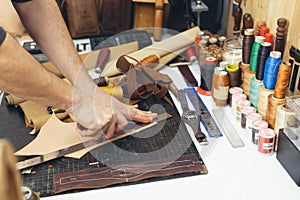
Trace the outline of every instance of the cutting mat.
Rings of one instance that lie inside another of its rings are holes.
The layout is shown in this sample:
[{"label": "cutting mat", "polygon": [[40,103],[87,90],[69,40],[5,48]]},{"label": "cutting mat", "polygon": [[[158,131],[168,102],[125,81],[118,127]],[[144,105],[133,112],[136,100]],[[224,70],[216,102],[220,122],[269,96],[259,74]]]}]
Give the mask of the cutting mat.
[{"label": "cutting mat", "polygon": [[[30,174],[22,175],[23,184],[40,193],[42,197],[54,195],[53,175],[59,173],[70,172],[78,170],[101,168],[113,166],[128,165],[138,163],[168,159],[174,159],[184,156],[193,156],[202,164],[203,170],[192,172],[182,173],[175,175],[159,177],[154,177],[129,183],[123,183],[111,185],[106,187],[113,187],[175,178],[195,175],[206,174],[207,172],[205,165],[202,160],[192,141],[188,132],[176,108],[167,103],[163,100],[159,100],[154,97],[152,97],[139,103],[140,108],[144,110],[149,110],[160,113],[167,112],[173,116],[156,126],[136,134],[106,145],[96,149],[87,154],[80,160],[68,158],[61,158],[42,164],[33,167]],[[16,149],[21,148],[35,138],[27,133],[31,130],[25,127],[23,120],[22,112],[18,108],[7,106],[3,101],[0,110],[1,114],[0,119],[0,138],[6,137],[12,142]],[[76,192],[76,190],[68,191],[69,192]]]}]

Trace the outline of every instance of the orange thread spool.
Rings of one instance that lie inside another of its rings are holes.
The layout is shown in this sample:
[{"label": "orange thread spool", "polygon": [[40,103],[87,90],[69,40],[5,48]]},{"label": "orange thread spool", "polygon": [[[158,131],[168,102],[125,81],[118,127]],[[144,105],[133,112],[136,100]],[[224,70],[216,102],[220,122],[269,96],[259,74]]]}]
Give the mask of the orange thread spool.
[{"label": "orange thread spool", "polygon": [[279,70],[275,87],[274,93],[274,97],[280,99],[285,98],[286,92],[286,90],[288,86],[291,73],[291,64],[286,62],[283,62],[280,67]]}]

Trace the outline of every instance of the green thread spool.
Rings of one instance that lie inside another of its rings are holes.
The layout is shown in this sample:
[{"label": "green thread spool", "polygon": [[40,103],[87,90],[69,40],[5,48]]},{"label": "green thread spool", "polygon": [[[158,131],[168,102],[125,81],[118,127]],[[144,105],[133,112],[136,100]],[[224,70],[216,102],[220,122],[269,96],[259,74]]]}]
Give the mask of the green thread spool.
[{"label": "green thread spool", "polygon": [[253,44],[251,53],[250,62],[250,71],[255,72],[256,72],[257,65],[257,61],[259,49],[261,45],[262,41],[263,43],[265,39],[265,37],[261,36],[256,36],[255,38],[255,42]]},{"label": "green thread spool", "polygon": [[257,80],[254,76],[251,80],[250,85],[250,91],[249,100],[252,106],[256,108],[257,111],[258,109],[258,105],[259,95],[261,87],[263,84],[263,82],[259,80]]}]

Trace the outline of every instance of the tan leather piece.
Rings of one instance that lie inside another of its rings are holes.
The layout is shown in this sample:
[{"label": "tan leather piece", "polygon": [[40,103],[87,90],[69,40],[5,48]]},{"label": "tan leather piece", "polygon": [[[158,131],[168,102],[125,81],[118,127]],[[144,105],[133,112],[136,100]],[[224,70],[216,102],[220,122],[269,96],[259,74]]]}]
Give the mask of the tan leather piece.
[{"label": "tan leather piece", "polygon": [[[33,129],[30,133],[30,134],[34,134],[39,131],[44,124],[48,121],[51,116],[48,111],[46,106],[29,101],[27,101],[18,105],[23,109],[25,121],[26,122],[26,126],[32,127]],[[69,116],[68,113],[64,112],[60,113],[57,113],[56,116],[59,119],[64,119],[68,117]]]}]

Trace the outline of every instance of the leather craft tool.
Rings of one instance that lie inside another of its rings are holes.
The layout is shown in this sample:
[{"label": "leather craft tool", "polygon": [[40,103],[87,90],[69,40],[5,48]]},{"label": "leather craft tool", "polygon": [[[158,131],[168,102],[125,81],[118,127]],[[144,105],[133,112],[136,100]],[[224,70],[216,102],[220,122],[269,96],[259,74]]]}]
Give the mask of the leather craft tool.
[{"label": "leather craft tool", "polygon": [[201,121],[203,124],[210,137],[217,137],[222,136],[221,132],[218,127],[207,108],[194,88],[187,88],[185,89],[184,89],[187,95],[195,109],[200,115],[201,117]]},{"label": "leather craft tool", "polygon": [[107,140],[107,139],[103,138],[99,140],[89,140],[83,143],[76,144],[53,152],[48,153],[44,155],[40,155],[26,160],[21,161],[16,164],[18,169],[22,169],[46,162],[63,156],[86,148],[93,147],[91,148],[99,147],[106,144],[134,134],[146,129],[147,129],[156,125],[161,121],[171,117],[171,115],[167,113],[163,113],[165,114],[160,114],[152,123],[146,124],[133,123],[129,123],[125,128],[120,134],[116,134],[113,138]]},{"label": "leather craft tool", "polygon": [[243,147],[244,145],[244,143],[240,137],[237,132],[233,127],[234,127],[226,115],[223,109],[212,109],[213,113],[218,123],[221,128],[232,146],[232,147],[236,148]]},{"label": "leather craft tool", "polygon": [[0,91],[0,105],[1,105],[4,94],[4,92],[2,91]]},{"label": "leather craft tool", "polygon": [[184,90],[179,90],[179,98],[183,112],[182,115],[183,121],[190,125],[194,132],[194,134],[197,140],[200,144],[201,145],[207,145],[208,143],[206,136],[201,130],[201,124],[200,126],[201,121],[201,117],[199,113],[198,113],[194,110],[189,109],[188,103],[187,102],[186,95]]},{"label": "leather craft tool", "polygon": [[97,73],[101,73],[106,65],[107,61],[108,62],[110,55],[110,49],[108,48],[105,48],[101,49],[98,55],[96,64],[95,68],[95,72]]}]

